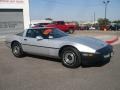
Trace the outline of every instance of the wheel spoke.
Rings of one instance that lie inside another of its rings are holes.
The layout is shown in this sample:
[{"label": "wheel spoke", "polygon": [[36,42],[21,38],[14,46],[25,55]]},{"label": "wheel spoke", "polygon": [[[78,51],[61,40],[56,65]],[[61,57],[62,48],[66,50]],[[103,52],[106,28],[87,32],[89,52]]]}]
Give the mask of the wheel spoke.
[{"label": "wheel spoke", "polygon": [[75,57],[74,53],[68,52],[70,53],[66,53],[64,56],[64,60],[66,64],[70,64],[74,63]]},{"label": "wheel spoke", "polygon": [[15,46],[13,50],[13,52],[16,56],[19,52],[19,47],[17,46]]}]

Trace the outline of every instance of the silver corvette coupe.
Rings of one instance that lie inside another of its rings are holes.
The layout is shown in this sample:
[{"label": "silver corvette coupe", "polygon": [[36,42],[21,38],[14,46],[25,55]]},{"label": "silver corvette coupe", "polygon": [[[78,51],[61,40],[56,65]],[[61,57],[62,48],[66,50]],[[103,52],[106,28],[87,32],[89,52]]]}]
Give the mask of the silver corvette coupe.
[{"label": "silver corvette coupe", "polygon": [[100,61],[104,60],[109,59],[111,58],[111,54],[113,51],[112,46],[100,40],[90,37],[86,37],[80,36],[82,37],[75,36],[71,36],[55,28],[47,28],[43,27],[41,28],[33,29],[29,29],[25,30],[22,32],[15,35],[13,35],[7,36],[6,41],[7,46],[11,48],[12,50],[13,55],[17,57],[21,57],[27,53],[35,55],[39,55],[48,57],[59,58],[62,60],[62,64],[67,67],[72,68],[76,68],[80,66],[83,62],[88,60],[89,61]]}]

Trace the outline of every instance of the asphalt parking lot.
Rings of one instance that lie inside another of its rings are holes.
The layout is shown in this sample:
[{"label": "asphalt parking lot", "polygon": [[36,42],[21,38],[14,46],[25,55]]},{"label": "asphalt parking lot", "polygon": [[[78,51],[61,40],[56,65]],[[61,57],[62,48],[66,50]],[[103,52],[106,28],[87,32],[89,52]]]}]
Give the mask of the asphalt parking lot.
[{"label": "asphalt parking lot", "polygon": [[[120,44],[114,45],[114,55],[109,63],[106,64],[101,66],[93,66],[95,65],[88,67],[80,67],[76,69],[70,69],[63,66],[59,60],[49,58],[34,56],[29,55],[23,58],[17,58],[13,56],[10,49],[6,47],[4,43],[0,43],[0,90],[120,90],[120,48]],[[119,36],[120,36],[120,32],[107,32],[109,33],[104,32],[107,34],[115,34]],[[93,33],[91,32],[82,32],[81,34],[89,33]]]}]

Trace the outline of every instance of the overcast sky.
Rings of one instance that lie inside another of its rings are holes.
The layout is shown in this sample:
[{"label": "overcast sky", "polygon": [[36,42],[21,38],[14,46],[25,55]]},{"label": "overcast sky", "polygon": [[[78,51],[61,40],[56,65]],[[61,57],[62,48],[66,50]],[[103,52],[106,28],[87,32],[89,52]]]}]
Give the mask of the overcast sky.
[{"label": "overcast sky", "polygon": [[[95,11],[96,19],[100,18],[104,18],[105,14],[104,16],[104,7],[103,0],[30,0],[30,13],[32,21],[34,19],[38,19],[51,18],[55,20],[70,20],[75,21],[73,20],[82,21],[93,21],[94,17],[94,13]],[[107,14],[107,18],[109,18],[111,20],[115,20],[120,19],[120,0],[110,0],[110,3],[108,5]]]}]

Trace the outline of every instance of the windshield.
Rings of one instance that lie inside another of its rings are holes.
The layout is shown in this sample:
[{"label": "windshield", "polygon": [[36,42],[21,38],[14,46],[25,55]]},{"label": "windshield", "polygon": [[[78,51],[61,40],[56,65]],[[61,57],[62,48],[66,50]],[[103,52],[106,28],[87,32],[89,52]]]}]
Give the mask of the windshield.
[{"label": "windshield", "polygon": [[54,28],[51,34],[50,35],[54,37],[52,38],[58,38],[66,36],[68,36],[68,34],[67,34],[62,31],[58,29]]},{"label": "windshield", "polygon": [[49,39],[50,36],[52,36],[52,38],[58,38],[66,36],[67,36],[69,35],[60,30],[55,28],[42,28],[40,29],[28,29],[27,34],[26,32],[26,37],[35,38],[38,36],[41,36],[45,39]]}]

